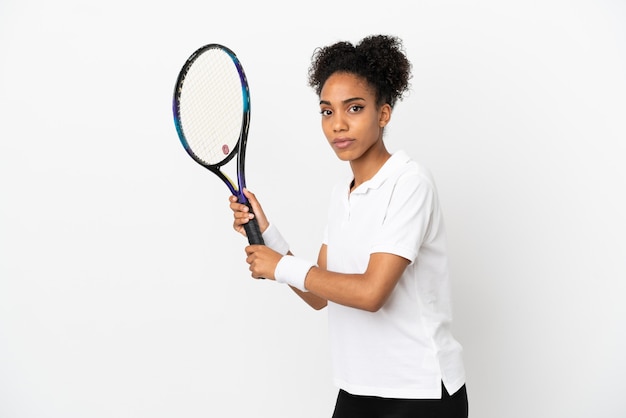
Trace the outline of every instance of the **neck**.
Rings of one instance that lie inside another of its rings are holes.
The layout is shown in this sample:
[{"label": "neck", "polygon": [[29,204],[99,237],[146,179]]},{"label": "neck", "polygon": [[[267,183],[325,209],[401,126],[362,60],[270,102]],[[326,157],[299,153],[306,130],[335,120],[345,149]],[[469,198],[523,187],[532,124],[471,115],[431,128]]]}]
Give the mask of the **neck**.
[{"label": "neck", "polygon": [[352,190],[359,186],[361,184],[371,179],[380,169],[390,157],[391,155],[386,149],[384,145],[381,141],[379,146],[373,147],[358,159],[350,161],[351,169],[354,176],[351,189]]}]

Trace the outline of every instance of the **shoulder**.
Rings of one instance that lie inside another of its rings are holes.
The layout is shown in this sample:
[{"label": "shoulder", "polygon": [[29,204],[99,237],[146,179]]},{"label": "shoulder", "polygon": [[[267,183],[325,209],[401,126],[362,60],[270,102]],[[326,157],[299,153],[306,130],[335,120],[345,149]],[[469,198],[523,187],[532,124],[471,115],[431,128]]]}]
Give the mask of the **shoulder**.
[{"label": "shoulder", "polygon": [[396,156],[401,164],[397,164],[394,177],[394,183],[405,187],[422,188],[433,190],[436,190],[434,177],[431,170],[423,164],[411,158],[404,151],[399,151],[393,154]]}]

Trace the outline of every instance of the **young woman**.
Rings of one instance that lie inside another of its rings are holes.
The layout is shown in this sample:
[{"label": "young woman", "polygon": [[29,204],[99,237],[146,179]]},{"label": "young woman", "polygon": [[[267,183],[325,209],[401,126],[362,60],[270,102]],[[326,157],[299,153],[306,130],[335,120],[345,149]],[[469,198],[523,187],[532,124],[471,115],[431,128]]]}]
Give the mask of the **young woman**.
[{"label": "young woman", "polygon": [[315,50],[309,72],[309,83],[319,97],[322,130],[338,158],[350,164],[352,176],[333,188],[325,233],[316,264],[292,255],[283,237],[269,221],[254,194],[246,191],[255,215],[231,196],[230,207],[234,213],[234,229],[245,235],[243,225],[256,215],[266,244],[246,246],[247,262],[254,278],[265,278],[288,284],[306,302],[315,309],[328,308],[334,379],[339,391],[333,417],[429,417],[464,418],[469,415],[461,347],[450,332],[451,306],[444,224],[434,181],[429,172],[401,151],[390,154],[383,140],[384,129],[390,121],[394,106],[408,89],[412,66],[403,52],[401,40],[393,36],[377,35],[364,38],[357,45],[341,42]]}]

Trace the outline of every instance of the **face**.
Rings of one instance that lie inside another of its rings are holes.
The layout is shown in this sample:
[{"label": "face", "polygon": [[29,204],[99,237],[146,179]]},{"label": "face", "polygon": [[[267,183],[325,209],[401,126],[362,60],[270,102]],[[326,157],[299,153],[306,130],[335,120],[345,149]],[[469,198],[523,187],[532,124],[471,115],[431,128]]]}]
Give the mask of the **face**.
[{"label": "face", "polygon": [[339,158],[345,161],[353,161],[365,158],[375,149],[377,145],[382,145],[382,132],[390,117],[391,109],[387,104],[378,108],[374,91],[363,78],[347,73],[335,73],[327,79],[320,93],[320,105],[322,120],[322,129],[329,143]]}]

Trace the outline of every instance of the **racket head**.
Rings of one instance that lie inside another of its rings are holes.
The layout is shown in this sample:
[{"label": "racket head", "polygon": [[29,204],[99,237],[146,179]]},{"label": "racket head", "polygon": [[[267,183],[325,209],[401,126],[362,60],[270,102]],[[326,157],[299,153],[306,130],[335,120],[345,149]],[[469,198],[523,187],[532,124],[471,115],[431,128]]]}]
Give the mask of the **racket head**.
[{"label": "racket head", "polygon": [[[242,65],[233,51],[224,45],[213,43],[198,48],[187,60],[178,75],[173,96],[173,110],[174,120],[179,139],[187,153],[198,163],[213,172],[225,182],[232,194],[236,195],[241,202],[248,203],[242,191],[245,186],[244,161],[250,117],[250,97],[248,83]],[[236,182],[221,171],[221,167],[230,161],[237,155],[237,175]]]}]

